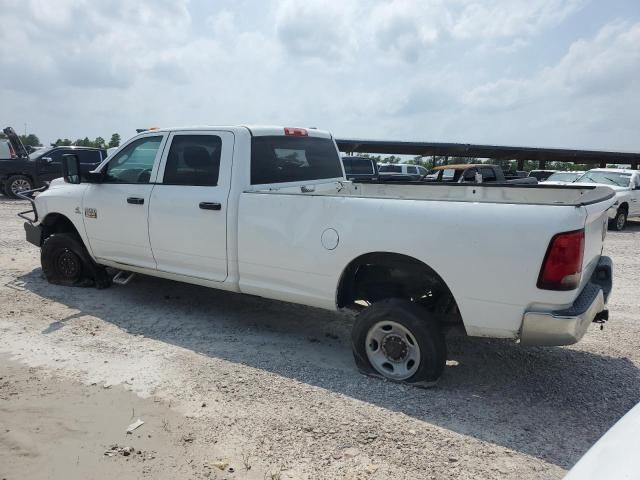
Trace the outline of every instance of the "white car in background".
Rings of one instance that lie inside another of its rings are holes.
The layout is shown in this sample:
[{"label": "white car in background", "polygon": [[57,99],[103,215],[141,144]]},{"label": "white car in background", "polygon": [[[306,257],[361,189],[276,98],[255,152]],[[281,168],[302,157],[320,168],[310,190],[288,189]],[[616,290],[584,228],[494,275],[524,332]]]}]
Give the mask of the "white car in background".
[{"label": "white car in background", "polygon": [[613,189],[616,194],[616,201],[612,207],[608,210],[609,222],[610,228],[620,231],[624,229],[629,216],[640,216],[640,171],[628,169],[598,168],[590,170],[580,177],[575,183],[582,183],[603,186],[607,186]]},{"label": "white car in background", "polygon": [[379,164],[379,175],[380,180],[413,181],[417,181],[422,179],[430,172],[424,167],[419,165],[407,164]]},{"label": "white car in background", "polygon": [[585,173],[584,171],[558,171],[549,176],[547,179],[540,182],[546,185],[565,185],[573,183]]}]

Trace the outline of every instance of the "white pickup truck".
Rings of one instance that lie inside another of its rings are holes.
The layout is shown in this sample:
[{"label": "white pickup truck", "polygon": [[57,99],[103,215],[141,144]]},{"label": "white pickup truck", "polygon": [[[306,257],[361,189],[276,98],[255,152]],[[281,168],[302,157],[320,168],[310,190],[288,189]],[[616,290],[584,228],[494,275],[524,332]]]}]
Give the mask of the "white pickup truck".
[{"label": "white pickup truck", "polygon": [[607,224],[607,211],[614,201],[614,193],[608,187],[477,184],[359,184],[346,181],[336,144],[329,133],[314,129],[234,126],[163,129],[145,132],[130,139],[93,172],[80,176],[75,156],[64,157],[65,176],[32,199],[35,218],[25,223],[27,240],[41,248],[42,269],[48,280],[55,284],[109,286],[110,280],[106,267],[328,309],[355,311],[352,345],[357,366],[363,373],[421,385],[433,384],[441,376],[447,356],[443,332],[453,326],[463,327],[467,335],[513,339],[529,345],[562,345],[578,342],[592,322],[607,319],[606,301],[611,289],[612,261],[601,255]]},{"label": "white pickup truck", "polygon": [[590,170],[576,180],[576,183],[606,186],[614,190],[616,197],[614,203],[608,212],[609,218],[609,227],[621,232],[626,227],[628,216],[640,216],[640,171],[628,169],[598,168]]}]

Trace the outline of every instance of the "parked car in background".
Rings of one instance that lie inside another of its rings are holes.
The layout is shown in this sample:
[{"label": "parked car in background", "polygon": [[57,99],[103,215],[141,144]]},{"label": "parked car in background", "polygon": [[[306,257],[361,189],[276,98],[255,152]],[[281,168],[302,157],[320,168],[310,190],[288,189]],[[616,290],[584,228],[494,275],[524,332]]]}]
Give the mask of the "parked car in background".
[{"label": "parked car in background", "polygon": [[624,229],[629,216],[640,216],[640,171],[629,169],[597,168],[588,171],[574,183],[598,185],[610,187],[615,191],[616,197],[616,201],[612,207],[608,210],[609,222],[610,228],[620,231]]},{"label": "parked car in background", "polygon": [[419,165],[407,164],[383,164],[378,165],[379,179],[385,181],[418,181],[423,179],[429,172],[425,167]]},{"label": "parked car in background", "polygon": [[556,171],[545,180],[541,181],[546,185],[564,185],[569,184],[574,182],[581,176],[586,172],[582,171]]},{"label": "parked car in background", "polygon": [[434,182],[457,183],[538,183],[534,178],[524,178],[517,176],[506,177],[500,166],[488,164],[451,164],[453,165],[440,166],[433,169],[437,174]]},{"label": "parked car in background", "polygon": [[26,149],[13,129],[8,127],[3,130],[9,142],[9,146],[12,157],[5,159],[0,156],[0,193],[17,199],[20,192],[43,186],[47,182],[62,176],[62,165],[61,160],[63,155],[69,153],[76,153],[80,159],[82,167],[81,172],[83,174],[96,168],[107,156],[106,150],[88,147],[70,146],[51,147],[39,149],[28,155]]},{"label": "parked car in background", "polygon": [[45,181],[49,181],[62,176],[62,156],[66,154],[73,153],[77,154],[80,161],[82,174],[95,169],[107,156],[107,149],[102,149],[90,147],[72,146],[58,146],[38,150],[29,155],[30,160],[37,163],[38,180],[40,184]]},{"label": "parked car in background", "polygon": [[444,332],[450,327],[462,327],[469,336],[519,339],[522,345],[563,345],[578,342],[593,321],[607,318],[606,302],[611,290],[612,260],[602,255],[603,229],[614,194],[609,188],[588,185],[548,188],[536,185],[452,184],[447,187],[428,183],[346,182],[336,144],[329,132],[302,128],[228,126],[163,129],[137,134],[85,178],[78,174],[81,165],[73,155],[65,156],[66,179],[57,179],[33,200],[35,218],[25,224],[26,239],[41,248],[42,273],[52,284],[109,286],[107,266],[120,270],[118,281],[126,281],[133,272],[332,310],[346,310],[356,315],[351,342],[357,366],[365,374],[426,386],[434,383],[442,375],[447,357]]},{"label": "parked car in background", "polygon": [[541,182],[545,180],[554,173],[557,171],[555,170],[531,170],[527,176],[532,177],[536,178],[539,182]]},{"label": "parked car in background", "polygon": [[378,170],[377,163],[372,159],[368,157],[344,156],[343,155],[342,160],[347,180],[368,181],[378,179]]}]

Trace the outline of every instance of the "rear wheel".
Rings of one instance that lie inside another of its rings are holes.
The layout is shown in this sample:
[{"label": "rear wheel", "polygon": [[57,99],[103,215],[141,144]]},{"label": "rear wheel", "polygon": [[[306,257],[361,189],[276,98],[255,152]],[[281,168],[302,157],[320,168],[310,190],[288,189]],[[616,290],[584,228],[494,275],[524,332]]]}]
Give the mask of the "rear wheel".
[{"label": "rear wheel", "polygon": [[30,178],[23,175],[13,175],[7,179],[4,185],[5,194],[13,198],[19,198],[18,195],[21,192],[33,189],[33,183]]},{"label": "rear wheel", "polygon": [[434,384],[442,375],[446,361],[446,347],[443,335],[434,316],[423,308],[407,300],[397,299],[388,299],[373,304],[358,315],[352,331],[352,344],[355,361],[361,372],[365,374],[384,377],[389,380],[427,386]]},{"label": "rear wheel", "polygon": [[625,228],[627,221],[627,213],[624,209],[619,209],[616,214],[616,217],[609,222],[609,227],[617,231],[621,231]]},{"label": "rear wheel", "polygon": [[41,249],[41,265],[46,278],[50,283],[68,286],[96,286],[101,289],[109,286],[110,280],[104,268],[96,264],[92,260],[81,241],[76,235],[68,233],[51,234],[44,242]]}]

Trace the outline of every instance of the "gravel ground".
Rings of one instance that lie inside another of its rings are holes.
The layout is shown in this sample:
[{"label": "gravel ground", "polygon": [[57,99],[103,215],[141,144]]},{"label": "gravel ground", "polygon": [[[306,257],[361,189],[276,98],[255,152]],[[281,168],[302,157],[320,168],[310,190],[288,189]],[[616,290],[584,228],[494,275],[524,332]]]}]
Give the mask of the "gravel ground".
[{"label": "gravel ground", "polygon": [[[494,479],[558,479],[624,413],[640,400],[640,327],[636,310],[640,301],[639,269],[640,222],[631,222],[627,231],[608,235],[604,251],[615,260],[615,287],[610,301],[611,319],[602,332],[594,325],[580,344],[561,348],[524,348],[510,342],[455,337],[449,340],[449,359],[444,378],[436,388],[424,390],[362,377],[354,369],[349,344],[350,318],[329,312],[137,275],[129,285],[102,290],[56,287],[43,280],[37,249],[25,242],[21,221],[15,216],[26,204],[0,198],[0,355],[0,478],[64,478],[130,478],[213,478]],[[135,414],[147,422],[139,430],[141,455],[124,456],[119,449],[137,438],[123,433]],[[116,456],[103,455],[116,444]],[[59,448],[44,447],[54,438]]]}]

